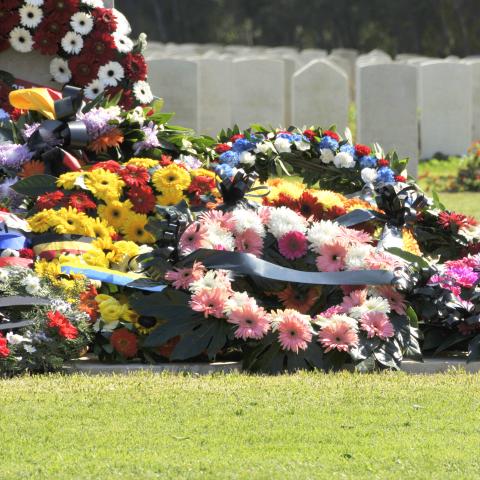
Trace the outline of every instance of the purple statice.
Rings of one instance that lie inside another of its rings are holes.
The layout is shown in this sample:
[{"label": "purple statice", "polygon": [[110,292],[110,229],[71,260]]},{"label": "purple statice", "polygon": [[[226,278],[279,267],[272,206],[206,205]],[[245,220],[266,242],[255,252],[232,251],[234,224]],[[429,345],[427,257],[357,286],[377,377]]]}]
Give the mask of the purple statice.
[{"label": "purple statice", "polygon": [[37,131],[40,126],[40,123],[34,123],[30,125],[26,123],[22,132],[22,135],[25,140],[27,140]]},{"label": "purple statice", "polygon": [[148,150],[159,147],[160,143],[157,136],[158,134],[158,127],[151,121],[148,125],[141,128],[144,134],[144,138],[141,142],[136,142],[133,146],[135,155],[138,155],[141,151]]},{"label": "purple statice", "polygon": [[26,145],[13,144],[12,142],[0,143],[0,167],[2,167],[16,171],[19,171],[24,163],[32,159],[33,154]]},{"label": "purple statice", "polygon": [[77,115],[77,120],[84,122],[91,140],[95,140],[115,127],[110,123],[116,120],[116,122],[120,121],[120,110],[116,107],[105,108],[101,107],[99,108],[94,108],[86,113],[81,113]]}]

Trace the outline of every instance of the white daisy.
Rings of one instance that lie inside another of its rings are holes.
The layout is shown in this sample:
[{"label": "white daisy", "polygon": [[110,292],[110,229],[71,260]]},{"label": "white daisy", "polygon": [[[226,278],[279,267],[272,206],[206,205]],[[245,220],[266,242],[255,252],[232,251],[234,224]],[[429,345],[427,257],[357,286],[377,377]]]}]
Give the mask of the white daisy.
[{"label": "white daisy", "polygon": [[94,23],[92,16],[90,14],[83,12],[78,12],[72,16],[70,22],[71,28],[72,26],[73,31],[81,35],[88,35],[92,31]]},{"label": "white daisy", "polygon": [[287,153],[291,151],[291,143],[288,139],[280,137],[275,140],[274,145],[278,153]]},{"label": "white daisy", "polygon": [[304,233],[306,229],[305,224],[306,223],[305,219],[293,211],[286,207],[281,207],[277,208],[271,208],[270,217],[268,223],[268,227],[273,236],[278,239],[287,233],[294,231]]},{"label": "white daisy", "polygon": [[78,34],[74,32],[69,32],[61,39],[61,44],[64,51],[69,54],[75,54],[75,55],[79,54],[83,47],[84,43],[82,37]]},{"label": "white daisy", "polygon": [[120,53],[128,53],[132,51],[134,45],[132,40],[127,36],[117,32],[112,35],[117,49]]},{"label": "white daisy", "polygon": [[332,150],[331,150],[327,148],[325,149],[321,149],[320,152],[320,158],[323,163],[328,164],[332,163],[334,160],[335,156]]},{"label": "white daisy", "polygon": [[248,230],[252,230],[260,236],[264,238],[266,233],[261,218],[255,211],[242,208],[239,208],[233,211],[233,218],[235,221],[235,233],[240,234]]},{"label": "white daisy", "polygon": [[335,240],[341,233],[341,229],[339,225],[329,220],[322,220],[322,221],[314,223],[309,229],[307,233],[307,237],[311,245],[311,249],[316,253],[320,255],[322,246],[327,243]]},{"label": "white daisy", "polygon": [[99,78],[105,86],[109,86],[113,87],[117,86],[120,81],[123,80],[125,74],[123,66],[117,62],[111,61],[101,67],[100,68],[98,74]]},{"label": "white daisy", "polygon": [[56,57],[51,61],[50,66],[50,72],[55,81],[59,83],[66,83],[70,81],[72,77],[72,75],[68,65],[68,62],[62,58]]},{"label": "white daisy", "polygon": [[373,249],[370,245],[360,244],[354,246],[349,250],[345,259],[346,265],[349,270],[356,270],[365,268],[365,262],[367,257],[372,253]]},{"label": "white daisy", "polygon": [[29,5],[38,6],[42,6],[44,4],[44,0],[25,0],[25,3]]},{"label": "white daisy", "polygon": [[104,4],[102,0],[81,0],[81,3],[90,7],[95,8],[103,8],[104,6]]},{"label": "white daisy", "polygon": [[147,82],[143,81],[137,81],[133,86],[133,92],[136,99],[142,104],[150,104],[153,100],[153,95],[150,86]]},{"label": "white daisy", "polygon": [[221,271],[210,270],[200,279],[192,283],[189,288],[192,293],[196,293],[202,289],[206,289],[221,288],[225,283],[226,274]]},{"label": "white daisy", "polygon": [[256,160],[256,156],[251,153],[247,151],[245,151],[241,153],[240,158],[240,163],[244,165],[250,166],[254,165]]},{"label": "white daisy", "polygon": [[94,79],[84,90],[84,94],[87,99],[92,100],[99,96],[100,94],[104,92],[104,86],[102,82],[98,79]]},{"label": "white daisy", "polygon": [[130,34],[132,30],[130,24],[124,15],[118,10],[114,8],[113,7],[112,12],[117,22],[117,26],[116,31],[121,34],[126,35]]},{"label": "white daisy", "polygon": [[353,307],[349,311],[349,315],[355,318],[360,318],[364,314],[371,311],[383,313],[388,314],[391,310],[388,300],[382,297],[369,297],[362,305]]},{"label": "white daisy", "polygon": [[17,27],[10,32],[9,40],[12,48],[17,51],[24,53],[27,53],[33,50],[33,41],[32,36],[28,29]]},{"label": "white daisy", "polygon": [[41,9],[37,6],[33,5],[27,5],[22,6],[19,10],[20,18],[20,24],[28,28],[34,28],[39,25],[43,18],[43,13]]},{"label": "white daisy", "polygon": [[353,168],[355,165],[355,161],[354,159],[349,153],[345,152],[339,152],[335,157],[334,159],[334,163],[337,168]]},{"label": "white daisy", "polygon": [[235,292],[229,300],[225,303],[225,307],[224,311],[228,314],[234,310],[238,309],[247,304],[251,304],[256,301],[249,296],[247,292]]}]

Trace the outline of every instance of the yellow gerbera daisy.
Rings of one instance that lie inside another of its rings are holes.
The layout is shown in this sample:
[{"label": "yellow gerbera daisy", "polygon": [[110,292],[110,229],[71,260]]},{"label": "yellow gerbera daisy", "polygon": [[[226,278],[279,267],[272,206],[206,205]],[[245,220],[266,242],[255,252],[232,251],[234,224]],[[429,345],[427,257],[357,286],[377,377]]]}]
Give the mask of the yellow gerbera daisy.
[{"label": "yellow gerbera daisy", "polygon": [[191,170],[190,173],[192,177],[203,176],[207,177],[216,178],[216,176],[215,172],[203,168],[199,168],[197,169]]},{"label": "yellow gerbera daisy", "polygon": [[158,166],[159,162],[156,160],[148,158],[133,158],[126,162],[127,165],[133,165],[146,168],[148,169],[153,167]]},{"label": "yellow gerbera daisy", "polygon": [[59,188],[63,188],[67,190],[71,190],[75,188],[75,183],[77,179],[81,176],[85,174],[85,172],[80,171],[78,172],[69,172],[62,175],[58,178],[56,183]]},{"label": "yellow gerbera daisy", "polygon": [[122,190],[125,184],[121,178],[115,173],[102,169],[97,169],[87,173],[88,174],[85,179],[85,185],[92,193],[97,198],[105,201],[114,200],[118,200],[122,192]]},{"label": "yellow gerbera daisy", "polygon": [[86,223],[86,227],[88,231],[88,236],[104,239],[110,239],[112,235],[116,233],[114,227],[110,226],[106,220],[98,217],[94,219],[90,218],[89,217]]},{"label": "yellow gerbera daisy", "polygon": [[57,223],[57,211],[53,210],[44,210],[29,218],[28,221],[30,227],[34,233],[43,233],[53,226]]},{"label": "yellow gerbera daisy", "polygon": [[157,170],[153,175],[152,179],[156,189],[159,191],[163,191],[165,189],[169,189],[176,188],[180,190],[184,190],[188,188],[191,182],[191,175],[184,169],[175,164],[171,164],[166,167]]},{"label": "yellow gerbera daisy", "polygon": [[110,262],[107,256],[103,251],[98,248],[93,247],[83,254],[83,258],[88,265],[100,267],[109,268]]},{"label": "yellow gerbera daisy", "polygon": [[99,216],[116,229],[118,230],[121,226],[125,224],[129,217],[132,212],[133,205],[130,200],[123,202],[116,200],[107,201],[106,205],[100,205],[97,210]]},{"label": "yellow gerbera daisy", "polygon": [[184,197],[182,190],[174,188],[164,188],[166,189],[159,190],[159,195],[156,197],[158,205],[165,206],[177,205]]},{"label": "yellow gerbera daisy", "polygon": [[140,254],[140,250],[137,244],[133,242],[129,241],[119,241],[114,243],[112,247],[112,251],[114,255],[112,261],[116,263],[121,262],[125,258],[132,258]]},{"label": "yellow gerbera daisy", "polygon": [[52,281],[56,280],[61,274],[61,270],[59,262],[55,260],[50,261],[44,260],[46,259],[41,259],[35,263],[35,271],[40,277],[44,277]]},{"label": "yellow gerbera daisy", "polygon": [[135,242],[137,244],[150,244],[155,242],[155,239],[152,234],[145,229],[148,219],[146,215],[138,214],[131,215],[126,224],[122,226],[121,230],[127,240]]},{"label": "yellow gerbera daisy", "polygon": [[82,212],[78,212],[75,208],[69,207],[67,208],[63,208],[59,210],[56,220],[56,224],[54,227],[55,232],[61,234],[65,234],[86,235],[88,232],[87,224],[88,226],[88,218],[86,214]]}]

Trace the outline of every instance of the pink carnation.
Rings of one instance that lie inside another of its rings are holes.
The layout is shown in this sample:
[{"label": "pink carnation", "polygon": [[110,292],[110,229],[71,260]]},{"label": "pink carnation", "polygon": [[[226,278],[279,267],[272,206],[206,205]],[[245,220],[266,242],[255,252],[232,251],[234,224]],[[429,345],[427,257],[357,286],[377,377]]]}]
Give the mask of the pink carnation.
[{"label": "pink carnation", "polygon": [[203,313],[205,317],[213,316],[217,318],[224,318],[224,313],[225,304],[228,299],[228,292],[220,288],[206,288],[200,290],[191,297],[190,304],[192,310]]},{"label": "pink carnation", "polygon": [[294,310],[289,309],[280,313],[276,330],[278,330],[280,344],[284,350],[288,350],[297,353],[301,350],[306,350],[312,339],[312,330],[309,317],[301,314]]},{"label": "pink carnation", "polygon": [[250,302],[232,311],[227,321],[238,326],[235,333],[235,337],[243,339],[243,340],[252,339],[258,340],[264,337],[270,327],[271,316],[263,309]]},{"label": "pink carnation", "polygon": [[235,240],[235,244],[237,251],[245,253],[249,253],[257,256],[261,256],[263,251],[263,240],[261,236],[256,232],[252,229],[248,229],[243,232],[237,235]]},{"label": "pink carnation", "polygon": [[367,332],[368,339],[377,336],[383,340],[385,340],[394,335],[394,329],[392,324],[389,320],[386,314],[381,312],[375,311],[371,311],[363,314],[360,320],[361,328]]},{"label": "pink carnation", "polygon": [[302,257],[306,255],[308,247],[307,237],[303,233],[296,231],[292,231],[285,234],[279,239],[278,244],[279,250],[282,255],[286,258],[290,260],[294,260]]},{"label": "pink carnation", "polygon": [[347,250],[344,243],[339,241],[329,244],[325,244],[321,246],[320,251],[320,255],[317,257],[316,264],[319,271],[328,272],[334,272],[342,270],[345,266],[345,258],[347,254]]},{"label": "pink carnation", "polygon": [[348,352],[352,347],[358,346],[358,335],[347,322],[337,321],[331,321],[333,322],[322,328],[318,335],[319,341],[325,349],[325,352],[335,350]]},{"label": "pink carnation", "polygon": [[204,267],[200,262],[195,262],[192,268],[176,268],[173,270],[167,271],[165,275],[165,279],[171,282],[174,288],[179,289],[188,289],[192,282],[199,280],[203,276],[204,272]]}]

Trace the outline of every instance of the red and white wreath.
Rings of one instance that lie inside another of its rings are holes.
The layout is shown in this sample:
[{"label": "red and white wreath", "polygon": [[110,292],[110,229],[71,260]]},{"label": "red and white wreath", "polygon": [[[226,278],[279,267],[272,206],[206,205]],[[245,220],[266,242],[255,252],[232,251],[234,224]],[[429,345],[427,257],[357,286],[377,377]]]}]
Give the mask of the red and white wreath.
[{"label": "red and white wreath", "polygon": [[25,53],[36,51],[44,55],[54,56],[50,64],[50,73],[55,81],[62,84],[70,84],[84,88],[85,96],[89,99],[93,99],[104,92],[110,95],[123,91],[121,103],[128,109],[138,104],[148,104],[154,99],[147,80],[147,67],[142,51],[145,41],[141,40],[134,42],[129,36],[131,29],[128,21],[117,9],[104,8],[103,0],[0,0],[0,52],[10,47],[19,52]]}]

